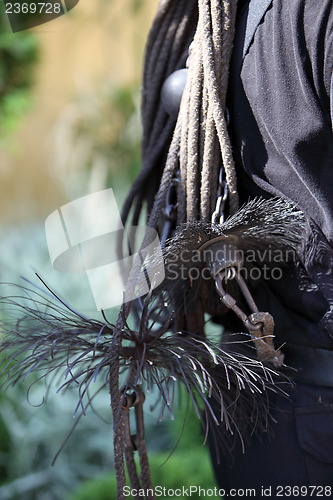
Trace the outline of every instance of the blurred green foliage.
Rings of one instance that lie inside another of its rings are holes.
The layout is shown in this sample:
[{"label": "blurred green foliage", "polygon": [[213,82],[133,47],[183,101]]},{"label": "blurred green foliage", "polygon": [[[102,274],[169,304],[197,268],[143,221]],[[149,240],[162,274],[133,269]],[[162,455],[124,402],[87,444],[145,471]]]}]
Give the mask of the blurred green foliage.
[{"label": "blurred green foliage", "polygon": [[[144,3],[144,0],[130,0],[130,5],[131,11],[134,15],[135,14],[140,10]],[[102,8],[103,5],[107,6],[110,4],[110,0],[98,0]],[[111,3],[116,1],[118,0],[111,0]]]},{"label": "blurred green foliage", "polygon": [[[63,500],[69,491],[86,479],[108,470],[112,464],[112,444],[111,425],[104,424],[90,412],[82,419],[65,450],[60,454],[54,467],[50,465],[74,422],[72,416],[75,405],[75,396],[69,392],[62,397],[54,394],[55,390],[51,391],[47,404],[39,407],[47,390],[43,384],[36,384],[28,398],[27,390],[32,381],[28,381],[24,386],[21,381],[7,391],[0,394],[0,500]],[[109,415],[108,395],[97,402],[96,409],[106,420]],[[5,382],[2,375],[0,383]]]},{"label": "blurred green foliage", "polygon": [[29,92],[33,82],[33,70],[38,60],[39,48],[38,43],[34,35],[28,32],[12,33],[9,28],[8,20],[2,1],[0,4],[0,147],[6,147],[10,146],[9,140],[12,134],[15,130],[23,114],[29,109],[31,102],[31,98]]},{"label": "blurred green foliage", "polygon": [[140,168],[141,158],[140,146],[141,142],[141,130],[139,105],[140,97],[138,84],[129,84],[119,87],[109,78],[102,82],[86,83],[84,88],[80,88],[76,96],[59,114],[53,133],[50,169],[60,182],[69,198],[77,197],[88,191],[92,192],[116,185],[120,182],[126,183],[126,191],[133,180]]},{"label": "blurred green foliage", "polygon": [[[9,431],[3,418],[0,413],[0,484],[8,478],[8,470],[6,465],[7,459],[11,444]],[[4,395],[0,393],[0,406],[3,404]]]},{"label": "blurred green foliage", "polygon": [[[194,486],[200,487],[206,490],[212,489],[216,486],[208,449],[208,445],[203,446],[204,438],[200,428],[200,422],[192,409],[185,418],[186,411],[182,408],[175,411],[175,420],[169,424],[166,430],[169,437],[169,450],[162,452],[158,452],[149,456],[153,486],[174,490],[178,488]],[[116,498],[116,479],[114,474],[108,474],[86,481],[76,490],[65,499],[67,500],[108,500]],[[191,495],[192,499],[199,500],[199,492]],[[186,400],[185,391],[181,391],[182,397]],[[171,499],[175,497],[167,496]]]},{"label": "blurred green foliage", "polygon": [[[180,488],[188,489],[192,486],[200,487],[206,490],[215,488],[215,483],[212,474],[212,470],[209,458],[207,455],[199,459],[193,446],[191,450],[183,451],[177,451],[165,464],[161,466],[165,458],[164,455],[156,454],[151,458],[150,463],[152,474],[152,480],[154,487],[164,488],[171,491]],[[116,498],[116,479],[114,475],[107,475],[92,480],[85,483],[75,492],[69,496],[67,500],[110,500]],[[199,500],[199,493],[190,495],[193,500]],[[168,496],[164,495],[163,498],[179,498],[179,496]]]}]

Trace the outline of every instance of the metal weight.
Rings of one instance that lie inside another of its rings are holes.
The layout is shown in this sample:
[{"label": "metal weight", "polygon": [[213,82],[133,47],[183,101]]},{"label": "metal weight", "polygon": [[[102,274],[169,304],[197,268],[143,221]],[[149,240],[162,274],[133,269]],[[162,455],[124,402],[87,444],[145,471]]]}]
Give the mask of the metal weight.
[{"label": "metal weight", "polygon": [[176,71],[169,76],[165,81],[162,87],[161,94],[161,98],[162,104],[166,112],[172,117],[176,120],[178,115],[181,101],[187,78],[188,69],[184,68]]}]

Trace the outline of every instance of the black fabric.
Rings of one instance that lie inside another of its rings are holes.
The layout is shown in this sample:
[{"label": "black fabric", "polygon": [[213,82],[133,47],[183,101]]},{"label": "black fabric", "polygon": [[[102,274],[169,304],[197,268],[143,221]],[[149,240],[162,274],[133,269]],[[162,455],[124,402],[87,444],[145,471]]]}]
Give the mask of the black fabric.
[{"label": "black fabric", "polygon": [[258,187],[272,194],[280,194],[296,201],[317,223],[329,241],[333,242],[333,141],[330,112],[330,86],[333,67],[333,12],[331,0],[322,0],[319,5],[316,0],[295,0],[291,1],[275,0],[267,10],[263,19],[256,30],[255,36],[244,59],[241,74],[241,80],[232,80],[231,90],[233,94],[233,112],[235,131],[235,151],[239,160]]},{"label": "black fabric", "polygon": [[219,487],[226,490],[226,497],[230,496],[230,490],[255,488],[257,498],[265,497],[261,488],[266,489],[266,495],[273,499],[287,496],[291,498],[300,497],[305,498],[332,497],[319,490],[315,491],[308,490],[308,495],[303,488],[303,494],[289,494],[287,489],[280,493],[279,486],[286,487],[333,486],[333,388],[319,388],[304,384],[298,386],[289,400],[276,394],[271,394],[270,400],[272,416],[276,421],[276,425],[272,425],[271,433],[252,437],[245,447],[245,453],[243,453],[241,441],[238,441],[232,455],[223,450],[217,458],[215,444],[211,439],[210,444],[214,467]]},{"label": "black fabric", "polygon": [[[271,498],[290,497],[314,498],[329,496],[322,489],[293,494],[287,487],[333,486],[333,389],[322,374],[333,369],[333,359],[330,368],[330,356],[333,352],[333,285],[332,280],[333,258],[333,142],[330,93],[333,68],[333,0],[253,0],[240,3],[228,97],[230,127],[236,162],[241,202],[258,195],[265,197],[278,195],[296,202],[311,220],[311,229],[302,264],[293,264],[284,271],[281,279],[251,284],[251,290],[260,310],[271,312],[275,321],[275,332],[279,346],[285,343],[286,363],[297,364],[299,378],[307,370],[297,353],[312,352],[311,347],[325,349],[325,366],[317,366],[323,385],[306,385],[298,378],[290,400],[270,393],[273,439],[266,435],[253,436],[243,449],[239,441],[230,456],[220,445],[220,465],[215,454],[217,441],[210,436],[210,443],[216,477],[220,487],[226,490],[226,497],[234,495],[236,488],[255,488],[257,498],[267,496]],[[220,323],[228,322],[227,328],[237,330],[237,324],[229,313]],[[305,359],[304,364],[313,366],[310,359]],[[287,489],[278,490],[279,485]]]},{"label": "black fabric", "polygon": [[260,309],[272,312],[276,322],[276,333],[279,345],[285,342],[333,349],[333,286],[332,279],[333,257],[333,139],[330,109],[330,91],[333,68],[333,8],[331,0],[303,0],[262,2],[251,0],[249,9],[243,4],[239,15],[234,57],[230,81],[228,106],[231,118],[231,131],[235,157],[238,165],[238,180],[241,198],[243,202],[256,195],[267,196],[277,195],[290,199],[297,203],[313,221],[313,240],[316,250],[310,244],[303,268],[286,269],[282,280],[271,280],[253,292]]}]

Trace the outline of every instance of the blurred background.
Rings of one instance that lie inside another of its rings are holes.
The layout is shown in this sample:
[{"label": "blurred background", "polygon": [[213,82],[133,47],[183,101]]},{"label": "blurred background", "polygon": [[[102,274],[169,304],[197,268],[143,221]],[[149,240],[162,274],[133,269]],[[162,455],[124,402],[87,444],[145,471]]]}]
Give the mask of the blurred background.
[{"label": "blurred background", "polygon": [[[158,0],[80,0],[77,6],[67,14],[38,27],[12,34],[3,5],[0,1],[0,282],[22,283],[21,275],[35,284],[36,270],[63,297],[74,306],[90,314],[95,310],[88,282],[84,278],[58,273],[51,268],[45,237],[44,223],[47,216],[63,204],[92,192],[112,187],[119,203],[123,200],[140,167],[140,83],[145,42]],[[115,479],[112,473],[112,436],[108,395],[103,393],[94,404],[100,417],[90,412],[83,418],[53,467],[51,462],[73,424],[73,412],[77,402],[69,392],[62,396],[51,389],[47,403],[39,407],[45,393],[44,384],[38,384],[27,398],[26,387],[21,383],[5,392],[0,391],[0,500],[77,500],[84,499],[105,500],[115,498]],[[207,449],[202,447],[203,438],[197,418],[190,411],[184,427],[185,405],[180,405],[175,423],[167,416],[160,423],[158,410],[149,411],[149,400],[146,405],[147,442],[152,462],[154,484],[170,487],[195,484],[203,487],[214,487]],[[162,466],[182,433],[180,443],[172,457]],[[8,293],[3,285],[1,295]]]}]

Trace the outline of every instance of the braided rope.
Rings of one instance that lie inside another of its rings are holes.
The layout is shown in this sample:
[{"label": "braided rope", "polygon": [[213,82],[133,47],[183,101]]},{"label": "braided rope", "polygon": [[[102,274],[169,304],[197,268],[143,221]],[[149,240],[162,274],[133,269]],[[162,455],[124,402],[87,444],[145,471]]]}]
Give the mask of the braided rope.
[{"label": "braided rope", "polygon": [[124,439],[123,422],[121,418],[119,418],[120,406],[119,377],[119,354],[121,346],[121,330],[123,326],[122,322],[120,314],[114,331],[112,343],[110,349],[110,367],[109,386],[111,402],[111,406],[114,425],[113,430],[114,463],[117,482],[117,500],[121,500],[124,498],[123,489],[126,484],[124,461]]}]

